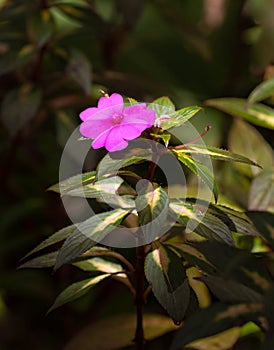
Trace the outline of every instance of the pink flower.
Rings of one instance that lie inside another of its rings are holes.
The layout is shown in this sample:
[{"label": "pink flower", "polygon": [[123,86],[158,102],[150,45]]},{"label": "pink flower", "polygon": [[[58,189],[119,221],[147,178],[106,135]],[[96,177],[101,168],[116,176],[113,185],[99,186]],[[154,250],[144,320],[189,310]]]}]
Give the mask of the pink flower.
[{"label": "pink flower", "polygon": [[108,97],[101,97],[98,102],[98,107],[89,108],[80,113],[80,118],[84,121],[80,126],[80,131],[83,136],[94,139],[91,146],[95,149],[104,147],[111,152],[122,150],[128,146],[128,141],[139,137],[144,130],[152,126],[156,118],[156,114],[153,110],[147,109],[145,103],[136,104],[128,107],[124,107],[123,99],[120,94],[115,93]]}]

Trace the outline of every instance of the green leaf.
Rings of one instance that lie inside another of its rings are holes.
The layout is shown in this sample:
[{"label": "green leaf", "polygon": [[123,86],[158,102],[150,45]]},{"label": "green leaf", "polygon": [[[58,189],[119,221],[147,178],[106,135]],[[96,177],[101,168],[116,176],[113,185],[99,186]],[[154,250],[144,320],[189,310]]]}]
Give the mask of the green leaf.
[{"label": "green leaf", "polygon": [[43,241],[37,246],[33,249],[26,255],[25,255],[23,259],[24,259],[33,254],[47,247],[62,241],[65,239],[75,231],[75,225],[70,225],[58,231],[45,240]]},{"label": "green leaf", "polygon": [[79,298],[85,294],[93,287],[103,280],[104,279],[110,275],[108,274],[105,274],[94,277],[78,282],[72,284],[59,294],[51,308],[49,309],[48,313],[61,306],[67,303],[75,300]]},{"label": "green leaf", "polygon": [[259,235],[258,232],[251,221],[244,212],[241,212],[228,207],[222,205],[218,205],[199,199],[198,201],[194,198],[189,198],[185,199],[181,199],[187,203],[192,204],[197,211],[206,212],[217,217],[228,227],[230,231],[236,232],[242,234],[257,236]]},{"label": "green leaf", "polygon": [[151,161],[152,157],[152,151],[150,147],[144,148],[138,147],[135,143],[133,147],[129,145],[125,150],[114,152],[111,155],[109,154],[106,155],[97,166],[97,178],[100,179],[107,174],[115,174],[123,168],[133,164],[137,164],[141,162],[147,161]]},{"label": "green leaf", "polygon": [[195,340],[211,336],[219,333],[236,325],[239,326],[251,321],[256,321],[262,314],[262,303],[254,303],[229,305],[217,303],[207,308],[202,309],[189,318],[185,324],[177,333],[175,337],[170,350],[181,350],[183,346],[184,346]]},{"label": "green leaf", "polygon": [[197,106],[190,106],[181,109],[169,115],[170,119],[165,120],[161,123],[160,127],[164,130],[167,130],[173,127],[177,127],[181,126],[186,123],[186,122],[200,111],[202,110],[202,108]]},{"label": "green leaf", "polygon": [[272,168],[261,172],[258,176],[253,179],[249,193],[248,205],[248,209],[250,210],[267,211],[274,212],[274,166]]},{"label": "green leaf", "polygon": [[177,216],[177,221],[181,224],[186,227],[187,232],[195,232],[203,237],[227,243],[233,245],[233,240],[230,231],[226,225],[220,219],[215,216],[210,214],[205,211],[201,211],[201,209],[197,209],[190,204],[188,204],[182,201],[173,199],[170,203],[170,208],[174,211]]},{"label": "green leaf", "polygon": [[55,268],[56,269],[78,257],[89,249],[97,244],[97,242],[100,242],[111,232],[120,224],[123,219],[129,212],[128,210],[116,209],[103,213],[97,214],[83,222],[75,225],[76,227],[75,231],[67,238],[62,247],[57,257]]},{"label": "green leaf", "polygon": [[95,179],[96,175],[96,171],[93,171],[89,172],[77,175],[74,176],[64,180],[48,188],[48,190],[54,191],[58,193],[65,193],[81,186],[87,185],[93,183]]},{"label": "green leaf", "polygon": [[145,238],[149,237],[155,239],[160,237],[165,230],[169,211],[169,204],[168,197],[165,191],[160,187],[154,189],[151,183],[147,181],[143,180],[142,184],[138,183],[139,187],[137,190],[138,194],[135,201],[136,207],[138,213],[139,221],[143,231]]},{"label": "green leaf", "polygon": [[[273,151],[271,147],[265,140],[262,136],[256,129],[256,128],[245,122],[241,120],[235,120],[229,134],[229,147],[233,152],[242,154],[244,156],[250,159],[261,166],[264,170],[270,167],[274,164],[274,155]],[[252,166],[243,164],[235,163],[235,167],[243,174],[249,177],[253,177],[260,173],[261,169],[257,167]]]},{"label": "green leaf", "polygon": [[175,107],[173,103],[167,96],[163,96],[163,97],[158,98],[148,105],[149,110],[150,109],[153,109],[156,113],[156,117],[157,119],[164,115],[169,115],[175,112]]},{"label": "green leaf", "polygon": [[218,195],[218,190],[214,175],[206,166],[199,161],[186,154],[184,154],[176,150],[173,150],[173,152],[180,162],[184,164],[186,166],[200,178],[209,188],[213,193],[214,195],[215,200],[217,203]]},{"label": "green leaf", "polygon": [[219,160],[243,163],[256,166],[260,166],[251,160],[239,154],[236,154],[229,151],[213,147],[204,146],[200,145],[194,145],[175,151],[178,153],[184,153],[192,155],[193,154],[197,154],[207,156],[209,156],[214,159]]},{"label": "green leaf", "polygon": [[262,104],[254,104],[247,108],[246,107],[247,100],[238,98],[220,98],[216,99],[211,99],[204,102],[209,106],[214,107],[233,116],[236,116],[244,119],[256,125],[271,129],[274,129],[274,109]]},{"label": "green leaf", "polygon": [[46,268],[54,266],[55,264],[58,253],[59,252],[53,252],[46,254],[32,259],[20,265],[18,268]]},{"label": "green leaf", "polygon": [[91,87],[91,82],[92,76],[91,65],[89,60],[86,55],[82,52],[77,50],[73,50],[70,54],[70,56],[68,64],[66,71],[69,77],[79,85],[87,95],[90,93]]},{"label": "green leaf", "polygon": [[157,248],[148,254],[145,261],[145,272],[147,280],[151,284],[153,292],[159,302],[166,310],[173,320],[173,321],[177,323],[182,321],[189,303],[190,291],[186,274],[182,260],[173,251],[157,242]]},{"label": "green leaf", "polygon": [[247,102],[247,107],[251,106],[250,105],[263,100],[274,95],[274,78],[267,80],[258,85],[250,94],[248,97]]},{"label": "green leaf", "polygon": [[13,137],[35,116],[41,102],[42,95],[40,90],[36,88],[33,88],[29,85],[23,85],[20,89],[16,89],[9,92],[4,98],[1,108],[1,115],[2,121],[4,125],[7,129],[11,137]]},{"label": "green leaf", "polygon": [[261,211],[248,211],[246,214],[251,220],[254,224],[260,233],[262,237],[264,237],[269,244],[273,247],[274,247],[274,213],[267,212]]},{"label": "green leaf", "polygon": [[85,271],[91,272],[94,271],[98,271],[110,274],[116,273],[122,271],[123,271],[123,267],[119,264],[100,258],[96,257],[90,259],[77,262],[73,263],[73,265],[74,265],[81,269]]},{"label": "green leaf", "polygon": [[91,184],[87,184],[83,186],[81,184],[79,187],[75,187],[72,189],[68,190],[64,193],[62,191],[62,195],[76,196],[80,197],[91,198],[95,198],[104,199],[104,196],[112,195],[116,195],[116,193],[121,185],[124,181],[120,177],[116,176],[115,176],[96,181]]},{"label": "green leaf", "polygon": [[156,134],[150,133],[150,135],[154,137],[154,139],[158,140],[162,140],[164,143],[166,148],[167,147],[168,147],[169,142],[171,138],[171,134],[167,133],[161,134]]}]

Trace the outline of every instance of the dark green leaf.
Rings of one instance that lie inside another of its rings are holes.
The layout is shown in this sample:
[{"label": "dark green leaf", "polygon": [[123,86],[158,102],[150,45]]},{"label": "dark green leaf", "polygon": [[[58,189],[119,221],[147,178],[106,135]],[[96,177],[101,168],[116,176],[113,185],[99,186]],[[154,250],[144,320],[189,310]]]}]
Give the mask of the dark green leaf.
[{"label": "dark green leaf", "polygon": [[85,252],[92,247],[96,245],[97,242],[101,242],[104,238],[118,226],[124,217],[128,214],[129,210],[116,209],[103,213],[97,214],[93,216],[85,221],[76,225],[77,228],[75,230],[66,240],[63,245],[57,257],[55,268],[56,270],[64,264],[70,262]]},{"label": "dark green leaf", "polygon": [[274,213],[267,212],[261,211],[248,211],[246,214],[251,220],[254,224],[260,233],[273,248],[274,246]]},{"label": "dark green leaf", "polygon": [[59,252],[52,252],[32,259],[26,262],[19,266],[19,268],[42,268],[53,267],[55,264],[58,253]]},{"label": "dark green leaf", "polygon": [[26,255],[23,259],[24,259],[33,254],[47,247],[62,241],[65,239],[74,232],[75,228],[75,225],[70,225],[58,231],[45,240],[43,241]]},{"label": "dark green leaf", "polygon": [[256,303],[229,305],[218,303],[204,309],[203,309],[191,316],[183,327],[177,332],[170,350],[181,350],[183,346],[184,346],[197,339],[208,337],[235,326],[240,326],[250,321],[256,321],[262,314],[262,304]]},{"label": "dark green leaf", "polygon": [[13,90],[8,93],[5,97],[2,103],[1,110],[1,115],[4,126],[6,127],[11,137],[14,137],[22,127],[26,125],[35,115],[38,109],[41,102],[41,91],[28,85],[24,85],[19,89]]},{"label": "dark green leaf", "polygon": [[256,125],[271,129],[274,129],[274,110],[266,105],[260,104],[254,104],[247,108],[246,107],[247,100],[238,98],[221,98],[217,99],[211,99],[206,101],[206,105],[214,107],[229,114],[242,118]]},{"label": "dark green leaf", "polygon": [[70,302],[79,298],[85,294],[93,287],[103,280],[104,279],[110,275],[108,274],[105,274],[94,277],[78,282],[72,284],[63,291],[56,299],[54,303],[48,312],[50,312],[66,303]]},{"label": "dark green leaf", "polygon": [[189,301],[190,292],[188,282],[182,260],[173,252],[169,248],[157,243],[157,248],[147,255],[145,263],[145,273],[147,279],[152,286],[152,291],[162,306],[164,307],[175,322],[181,322],[184,317]]},{"label": "dark green leaf", "polygon": [[222,302],[238,303],[243,302],[262,302],[262,295],[258,293],[252,289],[238,282],[236,282],[230,279],[217,276],[206,275],[199,278],[199,280],[203,281],[217,298]]},{"label": "dark green leaf", "polygon": [[193,246],[206,257],[209,262],[213,265],[220,276],[234,280],[243,284],[260,293],[264,292],[268,289],[271,282],[271,279],[265,267],[263,266],[255,255],[243,250],[215,241],[204,241],[190,244]]},{"label": "dark green leaf", "polygon": [[216,269],[212,263],[207,259],[207,257],[193,246],[189,244],[182,243],[181,241],[177,241],[177,237],[175,237],[165,241],[165,244],[169,246],[174,250],[187,261],[188,261],[189,264],[193,266],[197,266],[205,272],[210,274],[214,274],[216,273]]}]

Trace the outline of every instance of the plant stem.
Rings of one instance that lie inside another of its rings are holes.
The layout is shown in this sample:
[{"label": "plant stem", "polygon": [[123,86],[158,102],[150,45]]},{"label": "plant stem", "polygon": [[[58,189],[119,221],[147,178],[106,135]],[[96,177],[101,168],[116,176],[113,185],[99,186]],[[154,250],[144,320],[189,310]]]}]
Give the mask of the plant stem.
[{"label": "plant stem", "polygon": [[135,300],[137,321],[134,341],[136,344],[136,350],[143,350],[145,342],[143,326],[143,317],[144,295],[143,293],[144,289],[144,270],[145,250],[145,246],[136,246],[136,269],[135,273],[136,279],[136,296]]}]

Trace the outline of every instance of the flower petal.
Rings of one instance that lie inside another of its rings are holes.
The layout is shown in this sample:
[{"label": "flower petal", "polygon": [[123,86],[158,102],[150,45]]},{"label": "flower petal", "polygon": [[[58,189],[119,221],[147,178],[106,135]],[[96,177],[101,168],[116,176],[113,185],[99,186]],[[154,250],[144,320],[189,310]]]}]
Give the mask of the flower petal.
[{"label": "flower petal", "polygon": [[80,125],[80,133],[85,137],[91,138],[95,138],[108,130],[113,127],[113,126],[109,120],[102,120],[98,119],[94,120],[91,118],[84,122]]},{"label": "flower petal", "polygon": [[111,152],[122,150],[128,146],[128,142],[125,140],[124,139],[120,131],[120,126],[116,126],[118,127],[113,127],[110,131],[106,140],[105,145],[106,149]]},{"label": "flower petal", "polygon": [[121,135],[123,135],[123,138],[127,140],[131,140],[136,138],[140,136],[143,130],[144,130],[147,128],[146,124],[140,123],[136,123],[124,124],[125,123],[121,124],[119,128],[120,130]]},{"label": "flower petal", "polygon": [[88,108],[80,113],[80,118],[84,121],[86,120],[98,112],[98,108],[94,107],[90,107],[92,108]]},{"label": "flower petal", "polygon": [[107,97],[101,97],[98,102],[98,109],[102,110],[105,109],[110,111],[111,109],[111,113],[118,114],[122,114],[124,105],[122,96],[119,94],[115,93]]},{"label": "flower petal", "polygon": [[145,104],[137,104],[135,105],[126,107],[123,112],[124,118],[123,122],[128,123],[138,123],[145,124],[147,128],[153,125],[156,118],[156,112],[150,109],[147,109]]},{"label": "flower petal", "polygon": [[108,137],[108,135],[110,131],[111,130],[107,130],[107,131],[102,133],[97,137],[96,138],[92,143],[92,147],[95,149],[97,149],[105,146],[106,141]]}]

